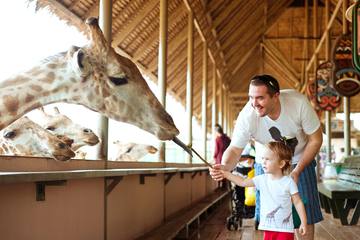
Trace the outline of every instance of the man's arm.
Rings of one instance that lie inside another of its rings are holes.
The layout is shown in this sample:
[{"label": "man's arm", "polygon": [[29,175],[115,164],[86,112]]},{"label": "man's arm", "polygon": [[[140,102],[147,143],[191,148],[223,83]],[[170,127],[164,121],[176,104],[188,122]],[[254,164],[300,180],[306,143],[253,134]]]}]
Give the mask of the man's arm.
[{"label": "man's arm", "polygon": [[295,181],[296,183],[298,180],[298,178],[300,174],[304,169],[307,165],[308,166],[315,157],[317,153],[318,153],[323,141],[322,137],[322,133],[321,126],[313,133],[314,134],[308,135],[308,142],[305,147],[302,157],[297,164],[296,168],[292,171],[291,175]]},{"label": "man's arm", "polygon": [[221,164],[217,164],[210,168],[209,169],[210,174],[212,178],[216,181],[220,181],[224,179],[224,176],[222,171],[221,170],[231,171],[233,169],[240,158],[241,154],[243,150],[242,148],[238,148],[231,145],[230,145],[223,154]]},{"label": "man's arm", "polygon": [[224,170],[230,171],[235,167],[241,156],[242,151],[243,153],[243,148],[240,148],[230,145],[223,154],[221,163],[224,165]]}]

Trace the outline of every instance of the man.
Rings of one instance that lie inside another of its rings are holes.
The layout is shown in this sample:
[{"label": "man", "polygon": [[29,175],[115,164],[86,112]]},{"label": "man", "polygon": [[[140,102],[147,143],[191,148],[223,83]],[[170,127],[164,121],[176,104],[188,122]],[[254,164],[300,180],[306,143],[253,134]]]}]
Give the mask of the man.
[{"label": "man", "polygon": [[247,142],[251,139],[255,139],[256,157],[258,163],[262,156],[262,146],[271,141],[284,141],[291,146],[294,152],[294,156],[292,160],[293,169],[290,175],[295,181],[298,184],[300,195],[306,203],[306,209],[308,225],[308,231],[306,235],[302,236],[296,232],[297,239],[314,239],[314,224],[323,219],[320,209],[316,179],[314,159],[320,148],[322,143],[322,134],[318,117],[305,96],[302,95],[294,90],[279,90],[279,85],[276,79],[269,75],[258,75],[251,78],[249,89],[249,101],[240,113],[236,122],[232,140],[230,145],[225,152],[222,159],[222,165],[214,165],[213,169],[209,169],[211,175],[214,180],[218,181],[222,180],[221,174],[218,169],[232,170],[240,156]]}]

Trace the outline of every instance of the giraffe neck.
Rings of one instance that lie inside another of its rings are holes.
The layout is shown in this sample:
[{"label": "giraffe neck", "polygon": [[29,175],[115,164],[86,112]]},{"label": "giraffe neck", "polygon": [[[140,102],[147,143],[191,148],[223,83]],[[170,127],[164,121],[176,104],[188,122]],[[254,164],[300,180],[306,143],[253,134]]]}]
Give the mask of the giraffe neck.
[{"label": "giraffe neck", "polygon": [[[56,102],[68,100],[69,96],[70,87],[75,85],[75,78],[71,76],[71,70],[67,70],[64,60],[60,61],[61,57],[57,58],[54,58],[39,66],[37,66],[26,72],[12,77],[0,83],[0,130],[12,123],[26,113],[41,106]],[[70,82],[72,78],[74,82]]]}]

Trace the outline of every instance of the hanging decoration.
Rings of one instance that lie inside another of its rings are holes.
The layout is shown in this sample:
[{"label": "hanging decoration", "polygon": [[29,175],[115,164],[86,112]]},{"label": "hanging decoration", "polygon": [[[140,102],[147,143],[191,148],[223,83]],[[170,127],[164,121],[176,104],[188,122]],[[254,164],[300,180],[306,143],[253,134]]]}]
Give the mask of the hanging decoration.
[{"label": "hanging decoration", "polygon": [[352,42],[351,35],[349,34],[347,35],[342,35],[338,37],[335,43],[333,50],[334,74],[332,80],[333,80],[332,84],[335,89],[339,94],[343,96],[350,97],[355,95],[360,92],[360,75],[359,71],[354,68],[352,62]]},{"label": "hanging decoration", "polygon": [[315,80],[316,88],[316,100],[317,104],[321,110],[327,111],[331,111],[336,109],[341,103],[341,98],[339,94],[334,88],[329,85],[332,73],[333,68],[333,64],[329,61],[327,61],[319,65],[316,71],[316,82]]}]

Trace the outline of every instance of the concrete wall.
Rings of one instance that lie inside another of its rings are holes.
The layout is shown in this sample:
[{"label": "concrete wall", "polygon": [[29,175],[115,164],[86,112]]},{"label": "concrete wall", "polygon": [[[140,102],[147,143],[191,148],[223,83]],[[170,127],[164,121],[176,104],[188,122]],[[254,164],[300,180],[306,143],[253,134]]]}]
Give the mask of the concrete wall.
[{"label": "concrete wall", "polygon": [[[105,232],[108,240],[133,239],[149,231],[164,222],[166,218],[197,201],[209,194],[216,188],[216,183],[211,180],[207,172],[196,173],[176,173],[165,186],[166,174],[156,174],[156,176],[146,176],[144,184],[140,184],[140,175],[134,175],[124,176],[117,186],[105,197],[104,178],[92,178],[68,180],[64,186],[46,186],[45,195],[45,201],[36,201],[35,183],[31,182],[12,183],[0,184],[0,239],[13,240],[25,239],[30,240],[57,240],[70,239],[79,240],[104,239]],[[0,157],[0,171],[41,171],[87,169],[99,169],[103,168],[104,161],[81,161],[59,162],[49,159],[40,158]],[[168,166],[163,163],[126,163],[112,162],[108,165],[112,168],[179,167],[190,166],[182,164],[172,164]]]}]

